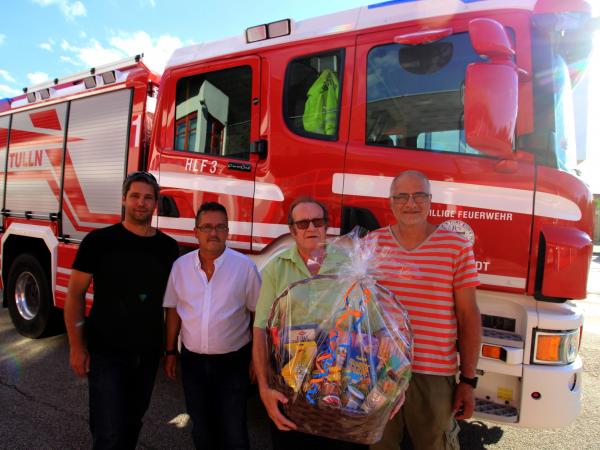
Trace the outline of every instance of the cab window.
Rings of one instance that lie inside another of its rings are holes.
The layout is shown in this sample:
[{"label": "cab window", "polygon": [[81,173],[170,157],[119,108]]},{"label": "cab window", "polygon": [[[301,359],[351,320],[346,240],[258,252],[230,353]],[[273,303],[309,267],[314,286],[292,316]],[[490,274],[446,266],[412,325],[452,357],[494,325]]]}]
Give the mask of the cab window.
[{"label": "cab window", "polygon": [[176,99],[174,137],[174,150],[185,152],[198,153],[242,159],[248,159],[250,147],[251,83],[251,69],[248,65],[239,67],[201,74],[179,80],[176,89]]},{"label": "cab window", "polygon": [[387,44],[372,48],[368,54],[367,73],[367,96],[365,142],[370,145],[477,154],[477,150],[466,145],[463,121],[463,103],[465,70],[468,64],[479,59],[472,47],[467,33],[460,33],[429,44],[415,45]]},{"label": "cab window", "polygon": [[289,64],[286,73],[284,104],[284,117],[289,128],[297,134],[318,139],[333,140],[337,139],[342,75],[342,50],[297,58]]},{"label": "cab window", "polygon": [[577,166],[577,157],[575,144],[576,138],[573,94],[568,66],[564,59],[561,55],[556,55],[554,59],[554,69],[552,72],[552,76],[554,84],[554,104],[555,122],[554,145],[556,156],[557,164],[560,169],[567,171],[574,171]]}]

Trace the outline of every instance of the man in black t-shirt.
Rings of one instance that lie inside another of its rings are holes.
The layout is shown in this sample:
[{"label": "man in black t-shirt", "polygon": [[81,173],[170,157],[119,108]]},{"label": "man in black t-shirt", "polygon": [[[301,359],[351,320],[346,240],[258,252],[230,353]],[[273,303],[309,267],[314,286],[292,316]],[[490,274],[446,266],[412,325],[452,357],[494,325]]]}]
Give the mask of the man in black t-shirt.
[{"label": "man in black t-shirt", "polygon": [[[147,172],[133,172],[123,182],[124,220],[120,223],[90,232],[81,243],[73,264],[64,313],[70,347],[70,365],[78,376],[88,377],[89,391],[90,425],[94,449],[116,448],[121,449],[135,449],[144,414],[149,404],[163,344],[163,316],[162,301],[171,267],[179,253],[176,241],[151,226],[151,219],[158,200],[159,188],[155,178]],[[86,291],[93,280],[94,298],[88,321],[84,321]]]}]

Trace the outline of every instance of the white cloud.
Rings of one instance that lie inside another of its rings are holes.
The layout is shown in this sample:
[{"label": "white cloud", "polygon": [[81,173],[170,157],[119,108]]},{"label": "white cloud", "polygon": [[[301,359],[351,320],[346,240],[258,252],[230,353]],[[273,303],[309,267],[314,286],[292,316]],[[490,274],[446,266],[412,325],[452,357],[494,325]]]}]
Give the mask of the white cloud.
[{"label": "white cloud", "polygon": [[80,61],[82,61],[85,66],[92,67],[112,62],[124,58],[124,54],[117,49],[111,48],[104,48],[99,42],[93,39],[89,42],[88,46],[76,49],[76,55]]},{"label": "white cloud", "polygon": [[22,94],[22,90],[16,89],[6,85],[0,84],[0,98],[7,97],[13,97]]},{"label": "white cloud", "polygon": [[35,72],[31,73],[28,73],[27,76],[28,79],[31,84],[34,85],[47,81],[49,78],[48,74],[44,72]]},{"label": "white cloud", "polygon": [[119,49],[125,54],[130,56],[142,53],[144,54],[144,61],[148,67],[161,73],[174,50],[182,46],[183,42],[178,37],[165,34],[157,38],[153,38],[144,31],[138,31],[137,33],[131,34],[123,34],[110,40],[111,45]]},{"label": "white cloud", "polygon": [[152,48],[152,39],[145,31],[139,31],[133,34],[121,33],[119,37],[113,37],[110,41],[111,45],[126,54],[136,54],[144,51],[142,50]]},{"label": "white cloud", "polygon": [[[0,84],[0,98],[9,97],[13,97],[21,94],[22,90],[14,88],[8,85],[4,84]],[[9,83],[15,83],[16,80],[11,76],[9,72],[3,69],[0,69],[0,79],[2,79]]]},{"label": "white cloud", "polygon": [[0,45],[1,45],[5,42],[6,38],[6,35],[2,34],[0,34]]},{"label": "white cloud", "polygon": [[49,37],[47,41],[40,44],[39,43],[39,47],[46,50],[50,52],[53,52],[54,50],[54,46],[56,45],[56,41],[54,39],[50,38]]},{"label": "white cloud", "polygon": [[81,65],[81,64],[74,60],[72,57],[66,56],[62,55],[64,56],[60,56],[60,60],[74,65],[77,66]]},{"label": "white cloud", "polygon": [[87,11],[83,3],[79,1],[77,1],[70,4],[67,3],[66,10],[65,14],[69,17],[86,16],[87,12]]},{"label": "white cloud", "polygon": [[140,31],[133,34],[123,34],[110,40],[110,44],[121,51],[127,56],[131,56],[142,53],[144,54],[144,61],[147,66],[161,73],[166,63],[173,51],[183,45],[182,41],[177,37],[169,35],[162,35],[157,38],[153,38],[144,31]]},{"label": "white cloud", "polygon": [[67,20],[73,20],[77,17],[87,15],[87,11],[84,5],[81,1],[57,0],[32,0],[36,3],[44,7],[52,5],[56,5],[60,10]]},{"label": "white cloud", "polygon": [[13,83],[15,82],[15,79],[10,75],[8,71],[1,69],[0,70],[0,77],[4,79],[4,80],[8,82]]},{"label": "white cloud", "polygon": [[63,50],[76,50],[76,47],[71,46],[69,42],[64,39],[63,38],[60,45]]},{"label": "white cloud", "polygon": [[170,35],[164,35],[154,38],[144,31],[139,31],[134,33],[118,33],[116,37],[111,38],[107,46],[102,45],[97,39],[91,39],[84,45],[80,47],[63,40],[60,45],[65,52],[72,53],[72,55],[61,56],[61,60],[77,64],[79,63],[87,67],[92,67],[116,61],[131,56],[143,53],[145,64],[153,70],[161,72],[173,51],[183,45],[182,41],[178,38]]}]

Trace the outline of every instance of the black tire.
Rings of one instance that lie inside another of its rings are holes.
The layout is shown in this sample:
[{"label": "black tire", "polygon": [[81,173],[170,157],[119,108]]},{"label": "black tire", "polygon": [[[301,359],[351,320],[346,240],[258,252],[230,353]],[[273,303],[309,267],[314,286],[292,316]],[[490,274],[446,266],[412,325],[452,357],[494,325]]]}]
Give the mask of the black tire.
[{"label": "black tire", "polygon": [[9,271],[7,286],[7,301],[11,319],[17,331],[22,335],[29,338],[40,338],[55,330],[60,315],[58,311],[53,305],[51,290],[47,274],[42,266],[35,257],[30,254],[22,254],[15,259]]}]

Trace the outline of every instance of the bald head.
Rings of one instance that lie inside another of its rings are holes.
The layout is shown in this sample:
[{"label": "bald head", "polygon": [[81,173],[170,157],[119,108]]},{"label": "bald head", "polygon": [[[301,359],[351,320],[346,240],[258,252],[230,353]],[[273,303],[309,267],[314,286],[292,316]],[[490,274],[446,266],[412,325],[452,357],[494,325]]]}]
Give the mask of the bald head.
[{"label": "bald head", "polygon": [[419,171],[413,170],[407,170],[402,172],[393,179],[390,185],[390,196],[393,195],[395,184],[405,178],[417,178],[421,180],[426,184],[428,193],[431,193],[431,189],[430,182],[426,175]]}]

